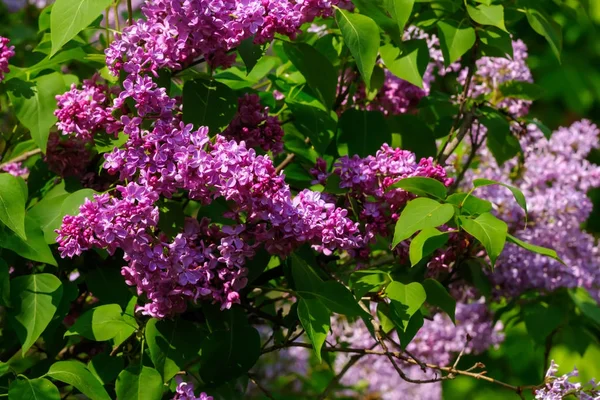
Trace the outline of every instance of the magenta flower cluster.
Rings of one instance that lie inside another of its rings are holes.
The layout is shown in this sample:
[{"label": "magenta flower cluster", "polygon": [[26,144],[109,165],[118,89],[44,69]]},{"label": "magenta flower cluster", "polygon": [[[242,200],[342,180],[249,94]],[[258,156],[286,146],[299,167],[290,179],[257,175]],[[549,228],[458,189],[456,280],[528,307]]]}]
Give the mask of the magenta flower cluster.
[{"label": "magenta flower cluster", "polygon": [[14,46],[9,46],[9,39],[4,37],[0,36],[0,82],[4,80],[5,74],[10,72],[9,67],[9,59],[15,55],[14,50]]},{"label": "magenta flower cluster", "polygon": [[238,100],[238,112],[227,128],[223,131],[222,135],[238,142],[244,141],[247,147],[256,148],[260,148],[265,151],[271,151],[275,156],[283,151],[283,140],[284,132],[277,117],[268,115],[269,109],[261,105],[260,98],[257,94],[246,94]]},{"label": "magenta flower cluster", "polygon": [[183,380],[180,376],[176,376],[175,379],[178,384],[176,388],[176,395],[171,400],[213,400],[213,396],[209,396],[203,392],[197,397],[194,393],[194,387],[193,383],[187,382]]},{"label": "magenta flower cluster", "polygon": [[541,388],[535,391],[535,400],[561,400],[565,398],[572,397],[581,400],[596,400],[600,399],[600,389],[597,383],[592,380],[589,385],[584,387],[581,383],[570,382],[570,378],[578,377],[578,372],[576,368],[572,371],[561,376],[557,376],[559,366],[552,360],[545,376],[545,385]]},{"label": "magenta flower cluster", "polygon": [[30,170],[26,167],[22,166],[22,162],[8,162],[10,163],[3,164],[0,168],[2,171],[10,174],[16,177],[23,177],[28,175]]}]

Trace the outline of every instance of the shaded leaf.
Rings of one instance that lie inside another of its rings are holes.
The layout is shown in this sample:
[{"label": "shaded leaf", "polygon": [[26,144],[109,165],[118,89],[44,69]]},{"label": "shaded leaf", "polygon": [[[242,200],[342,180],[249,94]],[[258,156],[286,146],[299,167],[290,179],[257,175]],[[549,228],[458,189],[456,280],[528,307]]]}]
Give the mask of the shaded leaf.
[{"label": "shaded leaf", "polygon": [[144,366],[133,366],[122,371],[119,375],[116,382],[116,395],[119,400],[161,400],[163,392],[163,383],[160,374],[154,369]]},{"label": "shaded leaf", "polygon": [[99,380],[91,373],[85,365],[77,361],[58,361],[51,366],[48,372],[45,376],[47,376],[73,386],[86,396],[92,400],[110,400],[110,397]]},{"label": "shaded leaf", "polygon": [[461,226],[463,229],[482,243],[490,259],[493,268],[496,260],[504,248],[506,240],[508,227],[507,227],[506,223],[500,220],[490,213],[485,213],[474,219],[468,219],[460,216]]},{"label": "shaded leaf", "polygon": [[298,316],[302,325],[306,332],[308,337],[312,344],[316,355],[320,363],[322,361],[321,354],[321,349],[329,332],[330,326],[330,312],[319,300],[313,299],[300,299],[298,303]]},{"label": "shaded leaf", "polygon": [[417,264],[425,257],[431,254],[436,250],[442,247],[448,240],[449,235],[447,233],[441,232],[434,228],[425,228],[416,236],[411,240],[409,250],[409,257],[411,262],[411,266],[415,266]]}]

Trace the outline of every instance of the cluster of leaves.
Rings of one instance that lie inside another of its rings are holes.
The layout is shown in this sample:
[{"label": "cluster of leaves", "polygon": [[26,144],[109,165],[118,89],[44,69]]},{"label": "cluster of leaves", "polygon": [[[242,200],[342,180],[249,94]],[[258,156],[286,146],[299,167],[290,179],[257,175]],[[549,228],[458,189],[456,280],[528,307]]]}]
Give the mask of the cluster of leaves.
[{"label": "cluster of leaves", "polygon": [[[89,252],[73,261],[58,258],[55,232],[65,215],[77,214],[78,207],[95,193],[75,179],[62,178],[50,171],[44,157],[50,133],[55,130],[56,96],[97,71],[110,83],[119,84],[106,70],[103,52],[113,33],[101,16],[106,8],[118,12],[119,0],[59,0],[41,11],[29,7],[19,13],[0,17],[0,33],[12,38],[17,50],[9,73],[0,85],[2,163],[21,159],[30,172],[26,180],[0,173],[0,326],[0,391],[12,400],[29,398],[58,399],[81,393],[91,399],[162,399],[173,395],[176,374],[187,372],[217,399],[242,398],[265,344],[255,326],[258,322],[272,324],[274,346],[283,346],[302,328],[314,348],[315,362],[330,361],[330,354],[322,351],[334,313],[353,319],[362,318],[373,333],[397,331],[402,348],[410,343],[433,308],[439,308],[454,321],[455,303],[445,283],[425,277],[426,264],[434,252],[446,245],[451,232],[473,237],[472,246],[486,250],[491,266],[482,257],[465,259],[458,267],[483,294],[492,292],[482,268],[491,268],[507,242],[558,260],[555,251],[529,244],[509,234],[506,223],[494,216],[491,203],[472,194],[477,187],[503,184],[526,213],[526,200],[518,188],[494,181],[474,180],[470,193],[456,193],[435,179],[409,177],[393,185],[417,196],[402,210],[392,238],[372,251],[385,259],[399,243],[411,238],[407,266],[390,257],[383,267],[351,272],[346,258],[322,256],[304,247],[285,260],[260,253],[250,264],[250,283],[243,293],[242,304],[223,311],[208,303],[195,304],[175,319],[159,320],[135,314],[136,306],[143,301],[121,278],[122,253]],[[325,185],[313,185],[310,171],[319,157],[331,164],[342,155],[373,155],[385,142],[415,152],[418,157],[447,157],[460,126],[478,120],[489,129],[487,144],[499,164],[520,155],[521,148],[509,126],[514,120],[492,106],[488,97],[455,102],[457,85],[441,81],[414,113],[387,117],[380,111],[366,111],[347,105],[358,84],[364,84],[370,100],[384,84],[385,70],[420,87],[429,62],[429,48],[425,39],[403,40],[404,29],[410,24],[438,35],[446,66],[458,61],[471,66],[482,56],[504,57],[513,53],[508,27],[527,24],[531,32],[546,39],[549,52],[559,60],[562,46],[561,28],[546,5],[539,1],[353,0],[356,11],[335,10],[335,18],[318,21],[326,26],[327,35],[301,34],[296,41],[278,40],[267,46],[256,46],[250,38],[237,48],[238,61],[231,69],[211,71],[202,66],[175,72],[163,70],[156,81],[172,95],[183,97],[183,120],[218,132],[235,117],[238,96],[255,92],[283,122],[285,154],[275,159],[296,191],[308,187],[343,198],[346,194],[333,179]],[[497,318],[523,328],[526,336],[544,348],[558,339],[583,351],[600,336],[600,309],[583,289],[553,294],[530,293],[497,306]],[[181,198],[162,202],[159,228],[170,235],[180,231],[185,216],[204,217],[223,223],[224,204],[216,202],[208,208]],[[124,134],[116,138],[100,135],[92,146],[90,172],[100,171],[103,154],[125,143]],[[532,100],[541,96],[540,87],[526,83],[501,86],[502,96]],[[330,368],[319,380],[304,383],[310,393],[323,391],[335,377]],[[534,375],[506,376],[507,380],[539,383],[542,368],[537,360],[531,369]],[[348,69],[358,73],[346,88],[338,83]],[[296,301],[277,302],[280,292],[291,294]],[[375,318],[365,298],[378,299]],[[275,100],[274,89],[286,95],[284,100]]]}]

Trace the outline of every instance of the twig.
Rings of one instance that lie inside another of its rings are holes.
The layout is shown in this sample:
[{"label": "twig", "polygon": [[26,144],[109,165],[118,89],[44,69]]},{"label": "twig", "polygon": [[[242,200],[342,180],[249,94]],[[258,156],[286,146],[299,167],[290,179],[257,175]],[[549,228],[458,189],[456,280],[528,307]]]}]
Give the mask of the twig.
[{"label": "twig", "polygon": [[359,354],[352,356],[342,369],[329,383],[325,389],[318,398],[318,400],[324,400],[332,389],[338,383],[348,370],[358,362],[365,355]]},{"label": "twig", "polygon": [[0,168],[4,167],[9,164],[12,163],[24,161],[31,157],[41,153],[41,149],[38,148],[24,153],[16,157],[1,164],[0,163]]},{"label": "twig", "polygon": [[252,383],[254,383],[258,388],[266,397],[270,399],[275,400],[275,399],[271,393],[257,380],[255,375],[251,373],[248,373],[248,377]]},{"label": "twig", "polygon": [[466,338],[466,342],[455,361],[452,367],[455,370],[466,349],[469,343],[472,339],[470,335],[467,334]]},{"label": "twig", "polygon": [[[286,157],[275,169],[276,174],[278,174],[279,173],[293,161],[295,157],[295,153],[289,153]],[[308,137],[305,139],[305,143],[308,144],[310,143],[310,139]]]},{"label": "twig", "polygon": [[127,0],[128,19],[128,24],[129,26],[133,25],[133,13],[132,0]]}]

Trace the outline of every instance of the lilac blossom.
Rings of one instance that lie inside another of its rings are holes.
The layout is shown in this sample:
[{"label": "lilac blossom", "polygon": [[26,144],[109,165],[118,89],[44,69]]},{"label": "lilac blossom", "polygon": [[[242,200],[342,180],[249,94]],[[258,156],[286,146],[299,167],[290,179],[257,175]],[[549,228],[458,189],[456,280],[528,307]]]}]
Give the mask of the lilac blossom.
[{"label": "lilac blossom", "polygon": [[580,383],[570,382],[570,379],[578,377],[578,371],[576,368],[572,371],[561,376],[557,376],[559,366],[552,360],[545,376],[545,383],[543,387],[535,391],[535,400],[561,400],[567,397],[572,396],[582,400],[596,400],[600,399],[600,391],[597,384],[592,380],[589,386],[585,386]]},{"label": "lilac blossom", "polygon": [[0,36],[0,82],[4,80],[5,74],[10,72],[9,67],[9,59],[15,55],[14,46],[9,46],[10,39]]},{"label": "lilac blossom", "polygon": [[26,167],[22,166],[22,162],[10,162],[3,164],[0,168],[2,171],[10,174],[16,177],[26,177],[29,173],[29,169]]},{"label": "lilac blossom", "polygon": [[213,400],[213,396],[209,396],[203,392],[197,397],[194,393],[194,387],[193,383],[187,382],[183,380],[180,376],[176,376],[175,379],[178,384],[176,388],[176,395],[171,400]]}]

